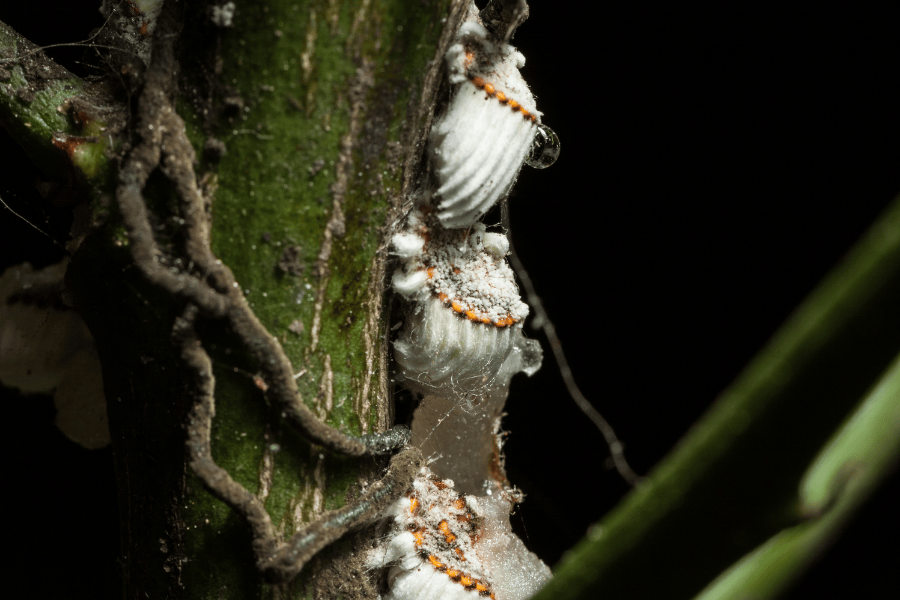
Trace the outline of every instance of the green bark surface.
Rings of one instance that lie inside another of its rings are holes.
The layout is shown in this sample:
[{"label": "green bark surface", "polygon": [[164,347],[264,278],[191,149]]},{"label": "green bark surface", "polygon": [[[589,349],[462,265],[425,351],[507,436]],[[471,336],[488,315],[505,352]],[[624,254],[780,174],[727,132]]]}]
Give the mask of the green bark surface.
[{"label": "green bark surface", "polygon": [[[252,308],[293,362],[302,399],[320,419],[345,432],[359,434],[387,428],[391,424],[382,297],[386,263],[385,234],[399,209],[403,181],[417,165],[432,108],[422,101],[429,75],[433,97],[437,48],[452,6],[458,19],[461,3],[448,0],[412,7],[398,0],[273,2],[241,3],[229,28],[212,27],[205,6],[187,5],[177,51],[180,63],[178,110],[199,158],[196,174],[211,205],[213,251],[235,274]],[[255,570],[248,527],[228,508],[208,493],[185,464],[184,419],[189,406],[188,379],[168,338],[182,303],[149,285],[134,267],[113,198],[113,181],[95,177],[110,148],[92,139],[93,163],[53,148],[52,134],[93,135],[100,132],[77,127],[60,107],[69,96],[86,93],[86,85],[57,66],[59,77],[32,96],[17,92],[28,83],[16,63],[0,83],[0,115],[6,128],[53,178],[65,181],[74,163],[85,173],[85,188],[95,200],[94,229],[76,252],[66,280],[96,340],[103,368],[118,479],[125,592],[126,598],[309,598],[308,573],[331,559],[316,559],[292,584],[265,585]],[[241,485],[262,498],[280,533],[287,537],[324,511],[344,505],[358,493],[360,480],[372,482],[382,473],[383,461],[345,459],[312,445],[288,427],[264,398],[265,382],[256,377],[258,366],[227,327],[208,322],[200,330],[215,368],[217,413],[213,425],[213,456]],[[178,208],[168,182],[156,173],[144,191],[158,245],[177,265],[180,249]],[[3,57],[19,57],[14,48],[28,44],[0,23]],[[203,151],[211,137],[223,141],[228,151],[217,161]]]},{"label": "green bark surface", "polygon": [[[401,139],[419,102],[424,76],[434,55],[449,2],[414,11],[401,2],[262,2],[240,8],[234,28],[221,32],[222,79],[243,105],[213,126],[213,133],[228,149],[217,168],[218,185],[213,206],[212,250],[233,270],[253,310],[292,358],[302,399],[324,422],[355,435],[389,427],[381,293],[385,258],[384,234],[393,198],[398,198],[403,173]],[[277,527],[287,536],[323,511],[345,505],[349,487],[363,476],[371,481],[379,465],[335,456],[308,443],[272,415],[252,378],[253,366],[240,363],[225,338],[212,352],[216,367],[218,411],[213,430],[213,457],[249,490],[257,492],[264,463],[271,461],[271,485],[265,504]],[[254,574],[247,531],[225,506],[210,497],[189,476],[190,500],[184,519],[200,525],[185,533],[185,553],[196,561],[183,569],[186,590],[228,590],[226,597],[303,597],[303,576],[283,589],[262,584]],[[299,248],[289,273],[278,266],[287,248]],[[197,118],[191,135],[201,147],[203,126]],[[189,591],[187,597],[208,597]]]}]

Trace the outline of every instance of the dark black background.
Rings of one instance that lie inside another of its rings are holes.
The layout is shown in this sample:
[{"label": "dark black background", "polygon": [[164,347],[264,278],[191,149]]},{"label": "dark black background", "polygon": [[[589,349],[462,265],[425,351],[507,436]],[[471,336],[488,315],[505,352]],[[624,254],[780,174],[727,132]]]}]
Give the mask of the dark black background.
[{"label": "dark black background", "polygon": [[[896,78],[900,68],[895,32],[877,27],[844,24],[774,24],[772,20],[667,18],[651,14],[622,16],[615,7],[579,9],[580,4],[532,1],[532,17],[513,39],[528,61],[523,73],[537,96],[544,119],[562,138],[560,162],[545,171],[524,169],[511,201],[514,244],[537,284],[583,391],[615,426],[637,471],[645,473],[670,449],[900,189]],[[20,398],[4,393],[4,409],[7,518],[13,520],[11,572],[46,572],[39,589],[49,593],[54,582],[71,597],[118,598],[116,512],[111,450],[87,451],[66,441],[53,427],[53,404],[48,398]],[[516,377],[509,402],[507,463],[510,479],[528,494],[514,519],[528,545],[551,564],[621,497],[627,486],[604,465],[607,454],[601,436],[573,405],[550,358],[534,378]],[[899,484],[896,474],[869,503],[839,542],[790,594],[789,598],[871,596],[896,587]],[[79,40],[102,22],[95,3],[40,3],[40,14],[19,5],[0,9],[0,18],[39,44]],[[30,165],[0,131],[0,195],[36,224],[63,233],[31,186]],[[0,216],[3,267],[28,259],[40,266],[57,260],[60,249],[5,211]],[[59,49],[50,54],[77,72],[81,49]]]}]

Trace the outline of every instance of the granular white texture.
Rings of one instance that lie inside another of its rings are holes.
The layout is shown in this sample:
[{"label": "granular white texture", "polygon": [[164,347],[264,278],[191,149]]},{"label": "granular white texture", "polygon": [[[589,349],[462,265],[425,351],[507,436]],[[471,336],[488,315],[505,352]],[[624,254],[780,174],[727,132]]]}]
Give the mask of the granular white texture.
[{"label": "granular white texture", "polygon": [[406,227],[392,238],[394,253],[401,258],[401,265],[393,275],[393,290],[410,301],[404,327],[395,343],[395,358],[399,367],[398,376],[411,389],[424,392],[452,389],[454,396],[486,391],[497,384],[498,374],[516,346],[526,344],[520,327],[528,312],[528,306],[521,301],[512,271],[504,258],[509,246],[505,235],[486,231],[484,224],[476,223],[467,230],[449,230],[442,227],[431,211],[427,216],[417,209],[409,215]]},{"label": "granular white texture", "polygon": [[524,57],[510,45],[491,41],[489,33],[477,22],[469,20],[459,30],[456,43],[449,49],[445,58],[454,95],[446,112],[435,124],[430,135],[432,162],[438,185],[435,195],[440,223],[448,228],[464,228],[473,224],[510,190],[531,146],[542,114],[536,111],[534,98],[519,71],[525,61]]},{"label": "granular white texture", "polygon": [[511,531],[509,523],[510,500],[502,493],[479,497],[462,495],[455,491],[453,481],[439,479],[426,468],[422,469],[410,493],[396,502],[384,515],[392,520],[392,530],[381,546],[369,551],[368,566],[375,568],[388,567],[387,593],[382,600],[473,600],[484,597],[494,600],[524,600],[534,594],[551,576],[549,568],[527,549]]},{"label": "granular white texture", "polygon": [[525,64],[525,57],[511,45],[502,43],[495,43],[485,28],[471,19],[460,27],[455,44],[451,46],[445,58],[447,64],[450,83],[457,84],[480,77],[487,83],[491,84],[496,92],[500,92],[509,100],[515,101],[522,108],[518,112],[524,112],[535,117],[538,123],[542,114],[537,111],[533,96],[519,71]]},{"label": "granular white texture", "polygon": [[426,296],[436,297],[454,312],[473,322],[502,327],[522,322],[528,313],[528,307],[520,298],[512,270],[504,259],[510,245],[505,235],[487,231],[483,223],[477,223],[467,230],[446,229],[438,224],[431,213],[428,217],[416,208],[409,215],[406,227],[392,237],[393,253],[402,259],[402,267],[394,272],[393,283],[395,291],[410,300],[423,300]]}]

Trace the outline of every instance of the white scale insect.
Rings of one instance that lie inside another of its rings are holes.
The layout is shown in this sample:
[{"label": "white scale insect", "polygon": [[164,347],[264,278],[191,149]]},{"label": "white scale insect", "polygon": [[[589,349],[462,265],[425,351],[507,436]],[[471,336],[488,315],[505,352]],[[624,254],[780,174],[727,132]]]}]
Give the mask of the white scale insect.
[{"label": "white scale insect", "polygon": [[418,392],[450,387],[462,394],[489,387],[514,348],[527,345],[520,328],[529,308],[520,300],[512,271],[504,259],[510,245],[504,234],[490,232],[477,220],[509,191],[524,161],[541,169],[553,163],[559,153],[558,137],[541,123],[533,97],[519,71],[525,58],[509,44],[494,43],[472,10],[445,58],[455,94],[446,112],[433,127],[430,138],[430,153],[438,189],[423,196],[424,203],[409,214],[405,228],[393,237],[393,249],[403,265],[393,275],[393,290],[411,302],[412,307],[406,325],[395,344],[395,358],[400,368],[397,376]]},{"label": "white scale insect", "polygon": [[456,87],[455,95],[447,112],[432,130],[430,140],[433,167],[439,184],[435,194],[438,199],[438,218],[445,228],[469,227],[509,191],[523,163],[527,160],[530,166],[543,168],[553,163],[559,154],[559,142],[552,130],[540,124],[542,113],[537,111],[534,98],[519,71],[525,62],[524,56],[508,44],[493,44],[483,26],[473,21],[467,21],[460,29],[456,43],[449,50],[446,57],[450,83]]},{"label": "white scale insect", "polygon": [[[532,94],[519,72],[525,58],[510,45],[495,41],[479,21],[474,4],[445,58],[453,95],[447,110],[431,130],[429,150],[436,187],[420,196],[419,203],[408,215],[403,229],[392,237],[393,253],[401,260],[392,280],[394,291],[407,301],[405,324],[394,344],[397,379],[410,389],[453,407],[473,398],[505,397],[509,379],[516,372],[534,373],[541,362],[538,342],[525,339],[521,328],[529,309],[519,296],[513,273],[506,261],[509,245],[505,234],[489,232],[479,219],[509,192],[523,163],[539,168],[551,165],[559,154],[559,138],[543,124]],[[383,515],[392,521],[394,533],[368,555],[370,568],[389,567],[385,600],[471,599],[522,600],[531,596],[550,578],[550,571],[510,530],[509,513],[517,493],[506,488],[506,480],[485,482],[486,497],[455,493],[453,480],[441,480],[424,467],[411,492]]]}]

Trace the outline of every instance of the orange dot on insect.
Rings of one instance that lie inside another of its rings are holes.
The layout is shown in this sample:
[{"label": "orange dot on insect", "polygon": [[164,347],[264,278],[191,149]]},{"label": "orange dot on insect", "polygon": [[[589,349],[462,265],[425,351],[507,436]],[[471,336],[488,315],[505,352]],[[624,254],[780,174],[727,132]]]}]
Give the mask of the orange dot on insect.
[{"label": "orange dot on insect", "polygon": [[464,574],[460,576],[459,582],[466,587],[471,587],[474,583],[474,582],[472,578]]},{"label": "orange dot on insect", "polygon": [[501,104],[506,104],[506,96],[507,95],[502,92],[498,92],[493,96],[499,100]]},{"label": "orange dot on insect", "polygon": [[454,301],[455,302],[451,302],[451,306],[454,311],[460,313],[464,312],[464,308],[458,303]]},{"label": "orange dot on insect", "polygon": [[477,88],[482,89],[485,87],[485,83],[483,79],[480,77],[475,76],[477,77],[472,78],[472,82]]},{"label": "orange dot on insect", "polygon": [[419,501],[416,497],[412,497],[410,500],[410,511],[411,513],[415,513],[418,509],[419,505]]},{"label": "orange dot on insect", "polygon": [[439,569],[443,568],[444,566],[438,559],[437,557],[433,555],[429,555],[427,560],[431,563],[434,568]]},{"label": "orange dot on insect", "polygon": [[459,579],[462,574],[461,572],[455,569],[448,569],[446,573],[450,578],[455,580]]},{"label": "orange dot on insect", "polygon": [[489,83],[485,83],[483,88],[485,92],[489,95],[493,95],[495,91],[495,90],[494,86]]},{"label": "orange dot on insect", "polygon": [[519,108],[519,104],[514,100],[510,99],[508,103],[509,107],[514,110],[518,110]]},{"label": "orange dot on insect", "polygon": [[435,267],[429,267],[427,270],[427,277],[430,279],[434,277],[435,269]]},{"label": "orange dot on insect", "polygon": [[465,314],[468,319],[474,321],[479,321],[479,319],[475,312],[471,310],[467,310]]}]

